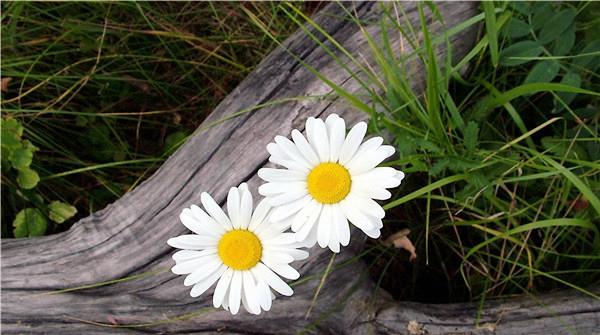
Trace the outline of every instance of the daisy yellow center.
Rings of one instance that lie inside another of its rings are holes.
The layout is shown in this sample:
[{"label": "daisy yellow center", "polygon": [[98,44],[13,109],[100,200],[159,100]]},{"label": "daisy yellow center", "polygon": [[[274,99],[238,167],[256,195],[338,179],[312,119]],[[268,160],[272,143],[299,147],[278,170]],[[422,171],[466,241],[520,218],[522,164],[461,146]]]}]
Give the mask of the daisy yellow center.
[{"label": "daisy yellow center", "polygon": [[340,164],[328,162],[329,163],[322,163],[313,168],[308,175],[307,180],[308,190],[314,199],[323,204],[332,204],[340,202],[347,196],[351,188],[351,178],[350,174],[346,168]]},{"label": "daisy yellow center", "polygon": [[230,231],[224,234],[219,241],[218,246],[218,255],[224,264],[235,270],[247,270],[253,268],[260,260],[262,256],[262,246],[260,241],[255,234],[247,230],[241,230],[240,229]]}]

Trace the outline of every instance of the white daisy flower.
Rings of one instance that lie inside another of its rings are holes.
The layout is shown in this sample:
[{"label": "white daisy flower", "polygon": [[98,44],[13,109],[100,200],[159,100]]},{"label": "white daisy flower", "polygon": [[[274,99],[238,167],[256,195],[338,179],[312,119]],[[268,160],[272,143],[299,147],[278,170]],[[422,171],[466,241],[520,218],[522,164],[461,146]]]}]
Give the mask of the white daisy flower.
[{"label": "white daisy flower", "polygon": [[267,149],[270,154],[270,161],[286,169],[261,168],[257,174],[268,183],[259,186],[259,192],[275,207],[270,220],[277,222],[291,222],[291,228],[296,234],[297,241],[305,242],[306,246],[311,247],[317,242],[323,248],[328,247],[335,252],[339,252],[341,246],[349,245],[350,237],[349,221],[370,237],[375,238],[379,237],[383,218],[385,214],[384,210],[375,200],[389,199],[392,195],[387,189],[399,186],[405,174],[391,167],[376,167],[396,151],[392,146],[384,145],[382,137],[374,137],[362,142],[368,125],[364,122],[359,122],[346,134],[345,120],[332,113],[324,123],[321,119],[309,118],[306,122],[307,139],[296,128],[292,132],[292,141],[280,135],[275,137],[275,143],[269,143]]},{"label": "white daisy flower", "polygon": [[167,243],[172,247],[183,249],[173,255],[176,265],[171,269],[173,273],[180,275],[186,274],[184,286],[193,286],[190,293],[192,297],[200,296],[218,281],[213,294],[213,304],[216,309],[220,306],[234,314],[238,312],[241,302],[249,313],[260,314],[261,310],[269,311],[275,295],[271,292],[271,288],[285,296],[293,295],[293,290],[279,276],[289,279],[299,279],[299,273],[289,265],[292,261],[308,258],[308,252],[301,250],[292,233],[284,233],[290,226],[286,224],[273,224],[267,221],[272,211],[270,205],[263,199],[253,211],[252,195],[244,182],[237,188],[230,188],[227,200],[227,215],[208,193],[201,193],[201,201],[206,212],[196,205],[183,209],[180,218],[183,224],[194,233],[169,239]]}]

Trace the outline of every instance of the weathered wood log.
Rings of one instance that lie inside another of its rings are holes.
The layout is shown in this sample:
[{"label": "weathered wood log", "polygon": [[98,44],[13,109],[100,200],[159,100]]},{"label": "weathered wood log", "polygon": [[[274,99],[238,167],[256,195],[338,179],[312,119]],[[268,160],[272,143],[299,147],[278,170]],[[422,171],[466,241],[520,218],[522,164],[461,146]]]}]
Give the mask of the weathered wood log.
[{"label": "weathered wood log", "polygon": [[[282,47],[268,56],[246,80],[228,96],[206,120],[194,136],[167,161],[154,176],[110,206],[76,223],[69,231],[57,235],[27,239],[2,240],[2,330],[4,334],[189,333],[222,333],[287,334],[303,331],[328,334],[393,334],[446,333],[553,334],[575,332],[588,335],[600,328],[600,304],[590,298],[569,292],[505,301],[487,301],[480,318],[480,328],[476,327],[477,306],[473,304],[435,305],[393,301],[384,291],[374,296],[374,284],[366,274],[365,265],[358,260],[347,264],[361,250],[363,241],[359,236],[333,260],[334,271],[330,272],[310,315],[306,315],[321,277],[333,255],[327,250],[313,248],[309,259],[296,265],[305,279],[294,286],[295,296],[275,300],[272,310],[257,317],[244,313],[234,316],[223,310],[211,309],[211,291],[198,298],[191,298],[182,278],[165,271],[99,287],[48,295],[47,292],[86,285],[169,268],[173,263],[170,256],[174,251],[165,241],[186,231],[178,219],[181,209],[199,201],[201,192],[207,191],[222,203],[229,188],[247,180],[253,192],[259,184],[255,171],[267,163],[266,145],[277,134],[289,134],[292,128],[302,128],[307,117],[337,113],[344,116],[350,124],[366,116],[350,110],[341,100],[300,99],[266,107],[220,122],[234,113],[266,102],[285,98],[329,93],[331,89],[308,71]],[[287,49],[347,90],[359,92],[361,87],[305,34],[299,30],[283,44]],[[336,2],[327,6],[315,20],[352,53],[369,57],[367,44],[359,29]],[[432,22],[431,29],[438,33],[476,14],[477,3],[459,3],[437,3],[447,27]],[[370,32],[376,34],[382,3],[344,3],[350,12],[361,18]],[[455,55],[462,56],[474,41],[474,30],[452,37]],[[409,21],[419,22],[415,3],[403,3]],[[416,88],[422,83],[422,78],[414,76]],[[398,50],[399,38],[394,33],[394,45]]]}]

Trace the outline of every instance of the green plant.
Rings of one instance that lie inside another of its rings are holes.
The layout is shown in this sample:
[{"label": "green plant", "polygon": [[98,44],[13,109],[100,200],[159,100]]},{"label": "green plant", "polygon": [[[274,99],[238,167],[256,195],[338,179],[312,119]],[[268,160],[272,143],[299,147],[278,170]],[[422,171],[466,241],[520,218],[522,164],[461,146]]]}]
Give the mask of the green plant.
[{"label": "green plant", "polygon": [[[269,23],[270,32],[284,37],[295,28],[276,3],[122,2],[67,2],[59,4],[24,2],[2,2],[2,98],[1,102],[3,123],[2,140],[2,237],[13,236],[11,223],[23,208],[36,208],[36,222],[62,221],[45,229],[45,234],[63,231],[76,219],[103,208],[150,176],[160,165],[196,128],[204,118],[252,69],[275,45],[243,14],[242,7]],[[5,135],[19,137],[18,153],[14,154],[5,147]],[[54,200],[73,206],[78,211],[56,204]]]},{"label": "green plant", "polygon": [[34,207],[28,207],[19,211],[12,223],[14,237],[27,237],[44,235],[48,227],[47,217],[57,225],[72,217],[77,213],[76,208],[66,203],[55,200],[48,204],[44,204],[44,199],[34,191],[40,179],[38,173],[30,167],[34,157],[34,153],[38,150],[31,142],[22,138],[24,128],[16,119],[8,118],[0,118],[2,157],[2,183],[8,187],[10,192],[18,196]]},{"label": "green plant", "polygon": [[[482,13],[437,36],[431,34],[425,15],[427,11],[436,13],[435,4],[419,5],[420,26],[410,26],[399,4],[381,4],[386,17],[380,22],[382,35],[377,38],[363,31],[370,46],[375,70],[355,58],[312,20],[303,17],[314,30],[304,29],[336,62],[361,84],[367,97],[346,91],[306,64],[307,68],[326,83],[351,106],[370,115],[370,132],[391,135],[400,156],[389,165],[401,166],[408,176],[397,195],[387,204],[387,235],[408,227],[421,257],[414,264],[376,241],[366,245],[373,250],[365,259],[376,263],[372,272],[379,283],[399,298],[435,302],[473,300],[562,287],[571,287],[598,298],[584,287],[600,281],[600,245],[599,223],[600,211],[600,186],[598,65],[600,53],[596,41],[590,39],[589,28],[599,23],[589,12],[599,8],[591,2],[553,4],[541,3],[486,3]],[[462,59],[454,59],[451,50],[439,59],[435,51],[440,44],[450,48],[450,37],[480,23],[485,32]],[[389,37],[400,31],[413,51],[400,53]],[[425,73],[425,92],[421,94],[413,88],[410,78],[418,75]],[[287,15],[301,15],[299,10],[288,4]],[[434,20],[443,22],[443,18],[434,14]],[[360,69],[360,76],[350,68]]]}]

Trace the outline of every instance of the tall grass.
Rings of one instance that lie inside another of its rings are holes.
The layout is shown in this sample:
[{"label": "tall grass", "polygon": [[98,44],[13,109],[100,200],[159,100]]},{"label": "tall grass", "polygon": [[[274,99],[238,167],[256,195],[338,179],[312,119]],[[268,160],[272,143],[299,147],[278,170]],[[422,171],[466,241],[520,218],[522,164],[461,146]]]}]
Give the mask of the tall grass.
[{"label": "tall grass", "polygon": [[[386,164],[402,168],[409,176],[396,194],[386,205],[385,236],[408,227],[420,258],[414,263],[408,262],[408,256],[385,247],[380,241],[369,241],[367,261],[376,263],[371,268],[376,281],[398,298],[434,302],[476,300],[569,287],[600,299],[585,287],[600,283],[600,159],[598,69],[600,62],[600,41],[588,30],[599,22],[590,12],[599,10],[596,3],[496,3],[484,3],[480,14],[435,37],[425,17],[436,5],[419,5],[420,25],[410,26],[402,11],[402,4],[392,3],[381,4],[385,13],[380,36],[372,36],[362,29],[370,46],[372,68],[354,57],[313,21],[304,17],[316,42],[343,68],[363,86],[365,95],[355,95],[336,85],[308,65],[309,69],[351,106],[370,115],[369,132],[391,136],[399,156]],[[460,60],[449,50],[440,59],[434,51],[441,46],[451,48],[450,37],[466,29],[476,29],[482,27],[477,43]],[[401,52],[390,39],[399,32],[413,51]],[[411,78],[415,75],[425,76],[425,89],[422,94],[413,87]],[[289,3],[285,11],[287,15],[302,15]],[[360,77],[346,65],[351,64],[362,72]],[[319,35],[329,43],[318,42]],[[422,73],[413,73],[417,65]],[[444,21],[434,14],[434,21]]]},{"label": "tall grass", "polygon": [[[3,134],[14,134],[15,147],[10,147],[3,136],[2,205],[2,237],[27,236],[52,233],[66,229],[74,221],[106,206],[147,178],[200,123],[276,44],[251,22],[243,9],[266,22],[269,32],[281,40],[296,27],[278,3],[192,2],[76,2],[54,3],[26,2],[2,2],[2,78],[10,80],[2,96]],[[31,208],[23,220],[16,222],[20,228],[11,226],[16,215],[25,208]],[[24,163],[11,151],[15,151],[33,159]],[[11,121],[23,127],[21,134]]]}]

